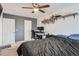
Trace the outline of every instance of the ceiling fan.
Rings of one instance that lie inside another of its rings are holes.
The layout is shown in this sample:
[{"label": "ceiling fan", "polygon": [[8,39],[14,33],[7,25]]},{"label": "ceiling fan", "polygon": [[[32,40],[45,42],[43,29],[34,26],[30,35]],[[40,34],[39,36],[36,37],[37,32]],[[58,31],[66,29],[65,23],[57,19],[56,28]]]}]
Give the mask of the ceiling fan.
[{"label": "ceiling fan", "polygon": [[36,3],[32,3],[32,7],[23,7],[21,8],[28,9],[33,9],[32,13],[39,11],[43,13],[45,13],[44,9],[43,11],[42,8],[46,8],[50,6],[48,4],[40,6],[40,5]]}]

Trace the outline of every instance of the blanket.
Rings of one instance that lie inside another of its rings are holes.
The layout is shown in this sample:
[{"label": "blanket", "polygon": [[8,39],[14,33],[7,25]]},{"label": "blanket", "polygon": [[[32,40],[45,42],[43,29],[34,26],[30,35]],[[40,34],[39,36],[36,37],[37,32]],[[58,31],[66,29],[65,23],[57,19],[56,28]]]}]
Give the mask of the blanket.
[{"label": "blanket", "polygon": [[44,39],[31,41],[25,42],[21,44],[17,50],[18,55],[21,56],[19,55],[28,56],[79,56],[79,42],[76,41],[68,38],[67,39],[62,37],[54,36]]}]

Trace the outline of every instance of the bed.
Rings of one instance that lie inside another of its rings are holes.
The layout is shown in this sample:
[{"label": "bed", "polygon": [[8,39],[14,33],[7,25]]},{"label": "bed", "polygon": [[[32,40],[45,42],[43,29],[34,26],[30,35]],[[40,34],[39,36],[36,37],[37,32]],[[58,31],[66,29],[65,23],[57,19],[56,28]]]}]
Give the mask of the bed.
[{"label": "bed", "polygon": [[[45,39],[39,40],[30,41],[22,43],[19,47],[18,46],[17,52],[19,56],[79,56],[79,44],[78,40],[74,40],[71,38],[69,37],[71,36],[63,37],[55,35],[53,35],[53,36]],[[77,39],[78,39],[78,38],[77,37]]]}]

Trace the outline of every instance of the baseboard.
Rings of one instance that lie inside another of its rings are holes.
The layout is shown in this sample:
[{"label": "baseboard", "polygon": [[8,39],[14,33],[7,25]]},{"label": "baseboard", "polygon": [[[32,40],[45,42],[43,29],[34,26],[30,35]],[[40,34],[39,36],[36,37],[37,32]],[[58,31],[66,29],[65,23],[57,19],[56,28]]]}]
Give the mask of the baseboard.
[{"label": "baseboard", "polygon": [[1,45],[0,50],[3,49],[11,47],[11,45],[4,45],[6,46],[2,46]]}]

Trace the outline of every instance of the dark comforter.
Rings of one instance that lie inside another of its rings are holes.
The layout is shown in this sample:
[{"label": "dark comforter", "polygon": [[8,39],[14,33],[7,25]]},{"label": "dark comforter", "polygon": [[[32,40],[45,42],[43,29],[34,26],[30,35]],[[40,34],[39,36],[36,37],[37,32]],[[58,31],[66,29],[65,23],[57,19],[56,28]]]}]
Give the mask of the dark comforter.
[{"label": "dark comforter", "polygon": [[40,40],[31,41],[22,43],[18,49],[17,50],[18,55],[29,56],[79,56],[79,43],[78,42],[73,40],[60,37],[56,36],[52,36],[52,37]]}]

